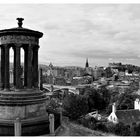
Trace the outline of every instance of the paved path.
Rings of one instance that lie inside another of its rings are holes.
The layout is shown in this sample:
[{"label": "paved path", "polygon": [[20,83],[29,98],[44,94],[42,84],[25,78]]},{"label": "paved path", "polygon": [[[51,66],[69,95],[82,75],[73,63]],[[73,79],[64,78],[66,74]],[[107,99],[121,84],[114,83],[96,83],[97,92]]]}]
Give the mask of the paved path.
[{"label": "paved path", "polygon": [[58,136],[113,136],[112,134],[104,133],[99,131],[95,131],[82,126],[77,124],[75,124],[71,122],[63,122],[62,127],[61,126],[60,131],[55,135]]}]

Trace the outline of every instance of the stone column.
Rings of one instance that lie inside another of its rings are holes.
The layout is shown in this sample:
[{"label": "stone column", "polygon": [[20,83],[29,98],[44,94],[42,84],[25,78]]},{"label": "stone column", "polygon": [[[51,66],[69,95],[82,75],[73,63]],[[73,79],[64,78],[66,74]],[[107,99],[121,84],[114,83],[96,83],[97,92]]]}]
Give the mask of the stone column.
[{"label": "stone column", "polygon": [[33,54],[32,49],[32,45],[29,45],[28,48],[27,59],[28,57],[27,71],[27,88],[30,88],[28,89],[32,88],[32,76],[33,78],[32,74],[33,76],[32,71],[32,62]]},{"label": "stone column", "polygon": [[32,61],[33,67],[33,86],[36,88],[38,88],[38,52],[39,46],[34,46],[33,51],[33,63]]},{"label": "stone column", "polygon": [[16,81],[15,79],[16,84],[16,86],[15,84],[16,89],[20,89],[21,87],[21,71],[20,58],[20,47],[21,45],[20,44],[16,44],[16,49],[15,47],[16,52],[15,50],[16,54],[15,52],[16,57],[16,61],[13,63],[17,63],[14,65],[16,66],[15,69],[15,73],[16,77],[15,75]]},{"label": "stone column", "polygon": [[[1,79],[2,81],[1,76],[2,76],[1,71],[1,56],[0,58],[0,91],[2,88],[2,82]],[[0,47],[0,57],[1,55],[1,45]]]},{"label": "stone column", "polygon": [[16,49],[17,48],[13,47],[14,55],[14,62],[13,60],[14,64],[13,75],[14,75],[13,78],[13,84],[15,87],[16,83]]},{"label": "stone column", "polygon": [[40,86],[40,90],[43,90],[43,79],[42,68],[40,68],[40,78],[39,76],[40,81],[39,86]]},{"label": "stone column", "polygon": [[54,135],[54,114],[50,114],[49,117],[50,126],[49,124],[50,131],[50,134],[53,135]]},{"label": "stone column", "polygon": [[15,136],[21,136],[21,122],[19,118],[16,118],[14,125]]},{"label": "stone column", "polygon": [[5,55],[4,48],[1,44],[1,59],[0,63],[1,61],[0,68],[0,79],[1,77],[0,82],[0,89],[3,89],[4,87],[4,77],[5,73],[4,75],[5,69],[4,69]]},{"label": "stone column", "polygon": [[4,80],[5,80],[4,84],[4,88],[5,90],[9,90],[10,85],[9,84],[9,46],[8,45],[4,45],[5,53],[5,67]]},{"label": "stone column", "polygon": [[[27,78],[28,64],[28,51],[26,47],[26,46],[22,49],[24,49],[24,86],[27,87]],[[28,46],[27,45],[27,47],[28,47]]]}]

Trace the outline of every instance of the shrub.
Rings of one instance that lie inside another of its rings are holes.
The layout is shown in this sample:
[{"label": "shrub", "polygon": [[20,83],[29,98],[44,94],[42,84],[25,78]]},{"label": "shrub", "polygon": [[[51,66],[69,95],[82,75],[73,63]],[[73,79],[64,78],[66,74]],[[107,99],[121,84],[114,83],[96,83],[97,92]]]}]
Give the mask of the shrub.
[{"label": "shrub", "polygon": [[89,117],[85,117],[81,119],[81,123],[82,125],[91,129],[95,129],[96,125],[97,122],[95,118]]},{"label": "shrub", "polygon": [[124,124],[120,122],[121,123],[116,124],[115,129],[114,131],[116,135],[123,136],[130,136],[131,134],[130,127],[125,125]]},{"label": "shrub", "polygon": [[69,118],[73,120],[77,120],[81,115],[84,115],[88,113],[88,106],[87,101],[83,96],[79,95],[71,94],[69,94],[64,98],[63,103],[63,107],[65,111],[65,113]]},{"label": "shrub", "polygon": [[108,129],[104,123],[100,122],[98,123],[97,123],[95,128],[93,129],[95,130],[99,130],[104,132],[108,132]]},{"label": "shrub", "polygon": [[134,130],[133,135],[138,136],[140,136],[140,124],[139,124],[135,126],[134,125]]},{"label": "shrub", "polygon": [[108,130],[109,133],[114,133],[115,129],[115,124],[114,124],[111,122],[110,122],[106,124],[106,126]]}]

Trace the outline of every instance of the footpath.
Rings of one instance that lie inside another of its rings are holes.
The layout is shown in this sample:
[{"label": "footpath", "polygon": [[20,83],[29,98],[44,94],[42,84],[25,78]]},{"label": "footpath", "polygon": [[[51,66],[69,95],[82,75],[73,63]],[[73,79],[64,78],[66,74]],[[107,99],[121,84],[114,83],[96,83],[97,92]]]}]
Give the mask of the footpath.
[{"label": "footpath", "polygon": [[108,133],[104,133],[99,131],[95,131],[87,128],[81,125],[76,124],[67,120],[66,122],[65,119],[62,123],[62,125],[60,129],[56,134],[56,136],[115,136],[113,135]]}]

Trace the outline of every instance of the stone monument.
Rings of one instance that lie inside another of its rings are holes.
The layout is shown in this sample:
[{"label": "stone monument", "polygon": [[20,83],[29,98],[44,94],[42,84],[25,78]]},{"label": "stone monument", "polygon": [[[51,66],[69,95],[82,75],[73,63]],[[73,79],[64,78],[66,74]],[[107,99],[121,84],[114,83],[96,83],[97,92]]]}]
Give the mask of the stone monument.
[{"label": "stone monument", "polygon": [[[0,85],[0,135],[14,135],[14,121],[18,118],[20,119],[22,126],[22,135],[38,135],[43,134],[45,130],[48,126],[48,115],[46,111],[46,96],[43,92],[39,90],[38,85],[39,76],[38,75],[38,58],[39,40],[43,35],[43,33],[36,31],[28,29],[22,27],[23,18],[17,18],[18,22],[18,27],[4,30],[0,30],[0,48],[1,52]],[[9,58],[10,53],[9,52],[10,48],[12,48],[14,53],[14,58],[13,67],[14,67],[13,74],[13,86],[11,87],[9,83],[9,69],[10,65]],[[24,64],[23,69],[24,75],[23,82],[21,82],[21,47],[24,51]]]}]

